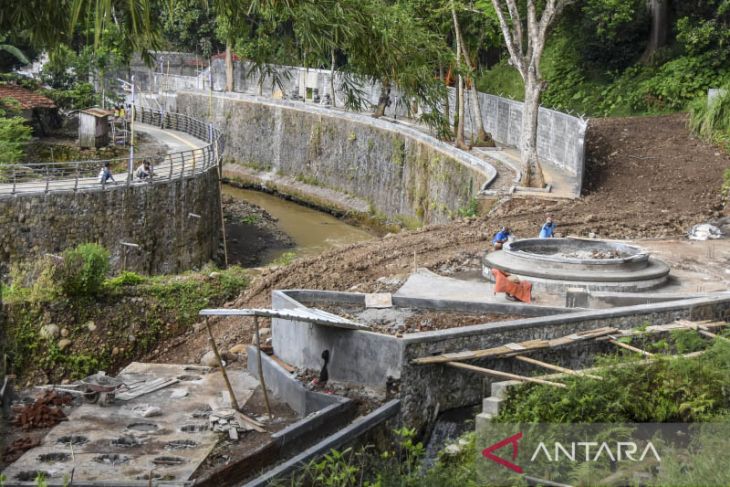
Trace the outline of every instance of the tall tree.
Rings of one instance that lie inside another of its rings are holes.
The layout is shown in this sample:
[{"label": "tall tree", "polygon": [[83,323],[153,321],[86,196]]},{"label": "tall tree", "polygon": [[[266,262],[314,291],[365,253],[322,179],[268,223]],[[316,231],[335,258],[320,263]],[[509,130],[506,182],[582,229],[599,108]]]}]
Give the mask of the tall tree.
[{"label": "tall tree", "polygon": [[454,26],[456,46],[457,89],[457,121],[454,145],[458,148],[465,150],[470,150],[465,141],[464,133],[465,121],[465,113],[464,78],[462,74],[462,64],[463,52],[462,39],[459,33],[459,25],[453,0],[451,0],[450,5],[451,13]]},{"label": "tall tree", "polygon": [[543,187],[545,183],[537,152],[537,135],[540,98],[545,85],[540,72],[540,63],[549,29],[567,4],[574,0],[546,0],[542,8],[542,12],[538,15],[538,2],[534,0],[526,0],[526,21],[524,26],[517,0],[491,0],[498,18],[512,64],[519,72],[525,83],[525,98],[522,115],[521,146],[522,184],[526,186]]}]

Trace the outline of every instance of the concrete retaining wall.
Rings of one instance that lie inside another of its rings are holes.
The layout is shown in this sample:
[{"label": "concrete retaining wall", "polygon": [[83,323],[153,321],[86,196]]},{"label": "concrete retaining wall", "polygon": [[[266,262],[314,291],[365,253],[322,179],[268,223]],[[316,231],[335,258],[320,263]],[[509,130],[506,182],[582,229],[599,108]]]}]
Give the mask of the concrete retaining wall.
[{"label": "concrete retaining wall", "polygon": [[[141,245],[140,251],[129,249],[127,260],[127,269],[150,273],[173,273],[204,264],[215,257],[218,250],[221,231],[217,170],[213,167],[204,173],[180,180],[167,181],[146,185],[110,185],[104,190],[25,195],[21,198],[0,198],[0,267],[22,260],[49,253],[57,254],[80,243],[97,242],[110,249],[113,267],[120,268],[124,248],[120,244],[121,240]],[[189,218],[190,213],[202,215],[202,218]]]},{"label": "concrete retaining wall", "polygon": [[177,110],[192,116],[206,117],[212,104],[213,121],[227,136],[224,158],[229,161],[264,169],[353,194],[371,202],[374,209],[393,219],[416,220],[421,223],[434,223],[447,221],[470,201],[486,183],[496,176],[496,170],[486,162],[441,142],[413,128],[397,125],[360,114],[338,112],[302,103],[269,100],[243,95],[210,96],[192,92],[180,92],[177,97]]},{"label": "concrete retaining wall", "polygon": [[[322,366],[315,359],[324,347],[345,363],[336,380],[366,383],[375,386],[377,380],[389,379],[388,390],[399,390],[403,417],[411,426],[422,427],[431,420],[435,412],[480,402],[492,381],[486,378],[442,365],[425,366],[409,364],[412,359],[436,354],[489,348],[512,342],[519,342],[532,339],[548,339],[606,326],[627,329],[645,325],[666,324],[678,319],[702,320],[707,319],[727,319],[730,315],[730,296],[725,295],[599,310],[583,311],[405,335],[401,338],[386,337],[396,342],[391,353],[387,355],[372,352],[371,332],[337,330],[338,341],[332,340],[329,328],[313,325],[278,323],[272,329],[275,352],[284,360],[297,367],[311,359],[312,366]],[[297,307],[300,299],[315,307],[318,302],[356,302],[354,293],[302,291],[274,292],[273,306]],[[534,371],[534,367],[511,360],[492,360],[473,363],[510,372],[523,373]],[[576,347],[575,360],[583,362],[590,351]],[[333,359],[329,374],[337,368]],[[396,346],[402,351],[400,356],[395,355]],[[553,358],[548,352],[545,357],[548,361]],[[380,382],[380,387],[386,387],[386,382]],[[304,327],[312,328],[304,333]],[[440,310],[446,305],[442,301]]]}]

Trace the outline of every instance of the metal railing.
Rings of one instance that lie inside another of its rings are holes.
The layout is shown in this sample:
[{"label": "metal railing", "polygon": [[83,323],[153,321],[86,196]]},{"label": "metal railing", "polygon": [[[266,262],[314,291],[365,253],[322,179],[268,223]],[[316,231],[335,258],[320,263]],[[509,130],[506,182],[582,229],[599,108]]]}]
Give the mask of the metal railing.
[{"label": "metal railing", "polygon": [[[195,149],[169,153],[152,161],[152,176],[140,180],[135,174],[143,160],[151,160],[149,157],[135,157],[132,164],[133,172],[128,172],[129,157],[97,160],[16,164],[0,164],[0,197],[56,192],[70,192],[112,189],[121,186],[153,184],[190,177],[204,172],[218,164],[223,150],[223,141],[220,131],[211,124],[180,113],[163,112],[142,107],[135,106],[135,121],[166,129],[181,131],[206,142],[205,146]],[[108,181],[103,184],[100,180],[100,170],[107,161],[110,165],[115,182]],[[123,171],[115,171],[114,167],[124,167]]]}]

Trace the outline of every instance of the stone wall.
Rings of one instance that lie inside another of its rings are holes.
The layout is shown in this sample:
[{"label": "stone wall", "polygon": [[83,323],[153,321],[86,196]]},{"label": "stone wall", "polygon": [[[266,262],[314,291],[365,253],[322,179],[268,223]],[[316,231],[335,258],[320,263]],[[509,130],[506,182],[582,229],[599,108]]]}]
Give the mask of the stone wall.
[{"label": "stone wall", "polygon": [[[151,273],[173,273],[204,264],[216,256],[220,242],[221,228],[217,171],[214,165],[205,172],[192,177],[143,185],[119,186],[110,185],[104,190],[38,194],[0,199],[0,267],[6,267],[13,262],[48,253],[57,254],[70,247],[87,242],[98,242],[111,250],[113,267],[120,268],[123,260],[123,241],[140,245],[140,250],[129,249],[126,263],[127,269]],[[190,217],[191,212],[202,218]]]},{"label": "stone wall", "polygon": [[225,160],[297,178],[309,183],[328,187],[352,194],[371,202],[374,209],[394,219],[416,219],[421,223],[445,222],[469,203],[482,187],[496,176],[494,168],[486,162],[441,142],[413,128],[397,125],[360,114],[337,112],[316,106],[293,102],[268,100],[244,95],[209,96],[201,93],[182,92],[177,95],[177,110],[195,117],[206,117],[212,104],[213,121],[226,135]]}]

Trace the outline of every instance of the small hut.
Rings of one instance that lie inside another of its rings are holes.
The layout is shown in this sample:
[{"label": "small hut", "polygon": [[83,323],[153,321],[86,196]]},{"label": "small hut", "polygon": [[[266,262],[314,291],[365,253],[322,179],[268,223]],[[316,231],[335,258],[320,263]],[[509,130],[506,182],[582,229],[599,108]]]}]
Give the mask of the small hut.
[{"label": "small hut", "polygon": [[99,148],[108,145],[110,141],[110,118],[114,113],[110,110],[106,110],[99,108],[89,108],[79,112],[79,145],[83,148]]}]

